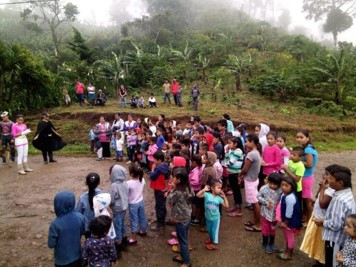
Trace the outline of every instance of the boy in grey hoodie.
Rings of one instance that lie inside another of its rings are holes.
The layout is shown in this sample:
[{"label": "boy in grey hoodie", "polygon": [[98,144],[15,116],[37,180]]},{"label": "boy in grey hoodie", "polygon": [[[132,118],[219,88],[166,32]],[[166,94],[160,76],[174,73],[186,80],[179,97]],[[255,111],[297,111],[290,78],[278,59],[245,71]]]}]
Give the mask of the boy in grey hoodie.
[{"label": "boy in grey hoodie", "polygon": [[125,181],[128,175],[127,170],[123,167],[119,165],[114,165],[111,170],[110,174],[110,178],[111,184],[109,194],[110,192],[111,200],[110,207],[113,213],[113,222],[116,234],[116,238],[115,243],[117,251],[118,257],[119,259],[121,255],[121,250],[125,250],[128,242],[127,241],[125,222],[125,217],[128,206],[128,195],[129,191],[127,183]]}]

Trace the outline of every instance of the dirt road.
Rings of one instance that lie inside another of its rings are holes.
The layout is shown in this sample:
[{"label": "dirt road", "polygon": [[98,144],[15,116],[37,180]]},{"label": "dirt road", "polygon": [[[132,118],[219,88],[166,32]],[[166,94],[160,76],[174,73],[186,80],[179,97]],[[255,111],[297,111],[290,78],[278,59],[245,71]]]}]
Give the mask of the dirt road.
[{"label": "dirt road", "polygon": [[[0,266],[14,267],[19,266],[53,266],[53,251],[47,248],[47,237],[49,224],[55,217],[53,210],[53,198],[56,192],[65,189],[74,191],[77,199],[87,189],[85,185],[85,176],[92,171],[99,173],[102,181],[100,187],[106,192],[109,188],[109,167],[115,162],[108,160],[97,162],[94,158],[84,157],[77,158],[71,157],[57,157],[59,162],[46,165],[42,163],[40,156],[29,156],[30,166],[36,171],[25,176],[17,175],[16,166],[10,167],[6,165],[0,166]],[[252,219],[252,212],[245,210],[242,218],[229,218],[224,211],[221,226],[219,251],[207,252],[202,246],[207,234],[200,233],[198,227],[192,226],[190,233],[191,243],[194,248],[191,255],[194,266],[311,266],[314,262],[296,248],[294,259],[288,263],[279,261],[275,255],[266,255],[261,248],[261,233],[247,233],[243,227],[243,222]],[[123,258],[114,266],[179,266],[171,260],[173,253],[166,242],[174,228],[168,225],[164,234],[149,233],[148,237],[140,239],[138,245],[130,248],[123,254]],[[354,184],[356,184],[356,150],[337,153],[321,153],[316,172],[317,181],[321,176],[327,164],[335,163],[341,164],[351,168],[354,174]],[[145,200],[146,206],[146,214],[151,221],[154,217],[154,211],[153,194],[150,189],[146,188]],[[283,239],[280,231],[277,231],[277,245],[282,247]],[[295,240],[298,248],[303,238],[299,235]]]}]

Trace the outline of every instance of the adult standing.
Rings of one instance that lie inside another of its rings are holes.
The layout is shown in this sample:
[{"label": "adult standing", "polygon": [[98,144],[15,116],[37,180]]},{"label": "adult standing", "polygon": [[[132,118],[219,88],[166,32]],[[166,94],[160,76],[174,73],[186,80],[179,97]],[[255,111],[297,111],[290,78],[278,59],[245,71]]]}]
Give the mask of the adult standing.
[{"label": "adult standing", "polygon": [[16,118],[16,122],[17,123],[13,124],[12,131],[12,136],[13,136],[15,140],[15,144],[18,156],[17,157],[18,173],[22,175],[26,175],[26,172],[33,172],[33,170],[29,168],[27,163],[28,151],[28,141],[26,135],[30,133],[31,132],[23,122],[24,121],[23,116],[24,115],[19,114]]},{"label": "adult standing", "polygon": [[178,105],[179,104],[178,99],[178,94],[180,85],[179,85],[178,81],[174,78],[171,86],[171,91],[173,95],[174,99],[175,105]]},{"label": "adult standing", "polygon": [[80,82],[77,80],[75,80],[75,86],[78,103],[81,105],[79,106],[83,106],[84,100],[84,84]]},{"label": "adult standing", "polygon": [[222,119],[225,119],[227,123],[227,131],[233,133],[235,129],[234,128],[233,122],[231,120],[230,116],[227,114],[223,114]]},{"label": "adult standing", "polygon": [[124,103],[124,105],[125,109],[127,105],[126,102],[127,89],[123,86],[125,85],[121,85],[118,91],[120,92],[118,92],[120,96],[120,107],[121,109]]},{"label": "adult standing", "polygon": [[51,121],[49,119],[49,114],[46,112],[42,112],[42,120],[38,123],[37,128],[33,142],[32,142],[34,147],[42,151],[43,159],[45,164],[48,164],[48,157],[50,162],[57,162],[53,157],[53,152],[61,149],[67,144],[61,140],[61,136],[57,132]]},{"label": "adult standing", "polygon": [[9,118],[8,113],[9,112],[5,111],[1,113],[2,122],[1,120],[0,125],[0,132],[2,147],[2,160],[4,165],[6,162],[6,156],[7,145],[9,145],[10,149],[11,160],[14,161],[15,157],[14,139],[11,133],[13,123]]},{"label": "adult standing", "polygon": [[168,102],[171,103],[170,97],[171,89],[171,84],[167,81],[169,80],[165,80],[165,83],[163,84],[164,94],[164,104],[166,103],[166,99],[168,99]]},{"label": "adult standing", "polygon": [[123,132],[124,130],[124,128],[125,124],[123,119],[121,118],[119,113],[116,113],[114,116],[114,120],[112,124],[112,132]]},{"label": "adult standing", "polygon": [[198,109],[199,98],[200,92],[196,84],[195,84],[193,88],[191,89],[192,103],[193,109],[197,111]]},{"label": "adult standing", "polygon": [[[95,132],[95,134],[99,136],[99,140],[103,149],[103,155],[102,153],[103,159],[112,157],[111,156],[110,147],[110,142],[111,130],[110,123],[105,121],[105,117],[104,116],[100,116],[99,123],[98,123],[94,132]],[[98,158],[98,160],[101,160],[101,158]]]},{"label": "adult standing", "polygon": [[93,106],[94,106],[95,102],[96,95],[95,92],[95,88],[91,82],[90,82],[87,88],[88,93],[88,97],[90,105]]}]

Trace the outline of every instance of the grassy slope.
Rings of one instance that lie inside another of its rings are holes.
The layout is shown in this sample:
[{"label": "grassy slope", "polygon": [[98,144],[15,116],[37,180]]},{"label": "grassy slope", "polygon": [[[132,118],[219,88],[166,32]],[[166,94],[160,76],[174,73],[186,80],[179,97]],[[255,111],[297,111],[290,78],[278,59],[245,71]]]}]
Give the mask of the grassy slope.
[{"label": "grassy slope", "polygon": [[[134,109],[128,108],[120,110],[118,106],[118,100],[109,100],[106,107],[79,107],[76,103],[69,107],[58,107],[50,110],[52,120],[64,138],[70,145],[64,148],[60,153],[63,154],[88,154],[88,133],[91,125],[99,121],[99,115],[105,114],[111,123],[113,113],[120,112],[126,120],[126,113],[133,113],[142,118],[147,117],[155,117],[159,114],[165,114],[168,119],[176,119],[185,122],[190,115],[199,115],[204,122],[210,122],[214,123],[219,120],[222,114],[229,113],[235,123],[246,122],[252,131],[254,125],[262,122],[270,125],[272,129],[285,133],[287,137],[287,145],[291,146],[295,145],[294,136],[297,129],[304,128],[310,130],[314,143],[319,151],[353,150],[356,149],[356,125],[355,118],[348,118],[341,120],[336,118],[316,115],[308,113],[308,111],[296,104],[281,104],[276,102],[272,102],[260,96],[247,92],[239,92],[235,96],[225,97],[225,101],[222,102],[223,94],[227,95],[227,92],[219,92],[217,101],[211,102],[211,96],[205,91],[205,97],[199,102],[199,112],[194,112],[188,104],[189,100],[187,95],[183,98],[184,106],[180,108],[173,105],[163,104],[161,97],[156,96],[159,105],[159,109]],[[27,119],[33,130],[35,127],[38,116],[32,116]],[[33,148],[29,148],[31,153],[37,153]]]}]

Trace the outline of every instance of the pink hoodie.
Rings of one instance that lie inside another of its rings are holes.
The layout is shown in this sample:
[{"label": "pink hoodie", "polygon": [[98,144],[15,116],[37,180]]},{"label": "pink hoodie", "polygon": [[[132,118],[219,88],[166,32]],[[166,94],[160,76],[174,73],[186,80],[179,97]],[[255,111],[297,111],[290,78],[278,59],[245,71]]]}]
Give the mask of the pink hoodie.
[{"label": "pink hoodie", "polygon": [[264,175],[268,175],[273,172],[277,172],[280,171],[281,167],[281,155],[280,148],[276,145],[272,145],[274,146],[266,146],[263,153],[263,161],[268,164],[268,166],[264,166],[263,169],[263,173]]},{"label": "pink hoodie", "polygon": [[201,189],[201,179],[203,168],[199,167],[195,167],[194,169],[190,171],[189,176],[189,181],[192,188],[194,192],[202,190]]},{"label": "pink hoodie", "polygon": [[152,144],[154,145],[150,145],[148,149],[145,153],[148,157],[147,158],[147,159],[152,162],[154,161],[153,155],[157,150],[158,152],[158,148],[156,144]]}]

